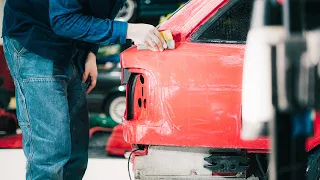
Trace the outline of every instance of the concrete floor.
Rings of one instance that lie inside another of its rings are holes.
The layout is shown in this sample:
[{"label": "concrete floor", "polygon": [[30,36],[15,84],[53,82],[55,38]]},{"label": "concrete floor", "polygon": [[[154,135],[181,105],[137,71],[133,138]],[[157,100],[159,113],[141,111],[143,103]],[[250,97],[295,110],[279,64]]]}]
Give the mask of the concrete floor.
[{"label": "concrete floor", "polygon": [[[105,143],[111,134],[108,133],[97,133],[94,137],[90,139],[89,150],[89,159],[88,168],[84,177],[84,180],[129,180],[128,170],[127,164],[128,160],[123,157],[111,157],[106,155],[105,150]],[[0,180],[25,180],[25,170],[26,160],[23,153],[22,149],[8,150],[4,149],[0,149]]]},{"label": "concrete floor", "polygon": [[[127,160],[123,158],[111,158],[105,157],[103,158],[90,158],[87,171],[85,175],[84,180],[106,180],[110,179],[119,180],[129,180],[127,169]],[[22,150],[0,150],[0,180],[21,180],[25,179],[25,167],[26,161]]]}]

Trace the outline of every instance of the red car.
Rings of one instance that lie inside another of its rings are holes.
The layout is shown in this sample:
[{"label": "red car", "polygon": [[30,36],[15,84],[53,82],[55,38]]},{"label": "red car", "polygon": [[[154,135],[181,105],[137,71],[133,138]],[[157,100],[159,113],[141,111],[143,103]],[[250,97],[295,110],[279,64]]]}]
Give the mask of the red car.
[{"label": "red car", "polygon": [[[127,106],[123,124],[124,136],[127,142],[137,145],[142,150],[134,158],[134,170],[136,179],[150,179],[165,178],[186,179],[211,179],[215,176],[230,176],[241,179],[250,178],[266,178],[268,169],[268,158],[269,143],[267,138],[250,141],[241,140],[240,133],[242,125],[241,116],[241,98],[243,63],[246,40],[249,29],[252,9],[252,0],[192,0],[160,26],[159,30],[170,30],[173,34],[176,45],[176,50],[167,50],[163,52],[139,51],[134,47],[121,54],[122,76],[122,82],[127,84]],[[310,160],[308,171],[314,177],[320,178],[319,167],[320,153],[319,149],[320,137],[320,120],[318,116],[315,123],[315,137],[309,140],[306,148],[310,153]]]},{"label": "red car", "polygon": [[106,152],[108,155],[117,156],[124,156],[127,152],[131,152],[132,150],[131,145],[124,140],[123,135],[123,130],[122,125],[117,125],[117,126],[113,128],[112,133],[108,140],[106,144]]}]

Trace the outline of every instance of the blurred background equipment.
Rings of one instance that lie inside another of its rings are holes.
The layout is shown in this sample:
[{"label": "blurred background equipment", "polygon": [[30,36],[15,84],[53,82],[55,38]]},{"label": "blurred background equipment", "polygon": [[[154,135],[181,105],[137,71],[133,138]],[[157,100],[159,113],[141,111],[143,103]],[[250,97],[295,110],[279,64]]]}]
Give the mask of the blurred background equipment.
[{"label": "blurred background equipment", "polygon": [[17,120],[16,116],[12,113],[7,112],[2,109],[0,109],[0,137],[6,135],[8,135],[15,134],[17,129]]},{"label": "blurred background equipment", "polygon": [[9,135],[16,133],[17,125],[17,121],[14,110],[10,109],[9,104],[10,106],[10,102],[12,102],[14,98],[14,84],[11,77],[10,72],[8,68],[4,57],[3,47],[1,44],[0,53],[0,136]]},{"label": "blurred background equipment", "polygon": [[121,123],[122,118],[125,108],[125,86],[120,85],[120,64],[118,63],[108,62],[102,65],[100,63],[98,66],[98,74],[97,85],[91,93],[87,95],[88,101],[88,105],[90,113],[104,113],[112,118],[115,122]]},{"label": "blurred background equipment", "polygon": [[14,97],[14,90],[15,92],[14,84],[12,79],[5,59],[3,50],[3,46],[1,44],[0,49],[0,108],[6,108],[8,107],[12,97]]},{"label": "blurred background equipment", "polygon": [[[161,16],[160,19],[159,24],[161,24],[165,22],[169,17],[173,15],[173,13],[171,13],[164,16]],[[185,4],[186,3],[182,3],[179,7],[180,8],[182,8]]]},{"label": "blurred background equipment", "polygon": [[118,125],[119,123],[113,120],[110,116],[106,116],[105,114],[98,114],[90,113],[89,118],[90,116],[90,129],[97,127],[105,128],[109,128],[111,129]]},{"label": "blurred background equipment", "polygon": [[[317,117],[315,111],[319,111],[319,88],[320,84],[318,71],[320,59],[319,45],[320,43],[320,25],[319,20],[320,14],[318,10],[320,7],[320,1],[309,0],[301,1],[292,0],[278,1],[269,0],[265,1],[259,0],[255,0],[254,12],[248,38],[244,68],[242,99],[243,121],[242,137],[247,140],[255,140],[264,136],[269,132],[271,143],[270,167],[269,178],[273,180],[320,180],[320,175],[319,168],[320,164],[314,163],[320,161],[319,150],[319,146],[310,151],[304,146],[310,142],[310,138],[319,139],[319,123],[315,117]],[[261,57],[258,65],[257,61],[257,57]]]},{"label": "blurred background equipment", "polygon": [[155,20],[157,22],[159,21],[159,17],[174,12],[180,5],[181,4],[186,2],[189,0],[127,0],[124,6],[120,11],[116,19],[121,21],[132,22],[143,22]]},{"label": "blurred background equipment", "polygon": [[17,118],[15,114],[15,100],[14,96],[15,92],[13,80],[12,79],[4,57],[3,47],[1,44],[0,49],[0,149],[3,148],[21,148],[22,146],[22,139],[21,135],[16,135],[17,129],[18,129]]}]

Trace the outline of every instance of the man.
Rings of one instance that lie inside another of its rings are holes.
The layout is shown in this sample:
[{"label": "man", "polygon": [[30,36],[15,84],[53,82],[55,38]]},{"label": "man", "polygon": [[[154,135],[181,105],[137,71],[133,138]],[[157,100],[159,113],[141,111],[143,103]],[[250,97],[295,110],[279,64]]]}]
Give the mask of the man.
[{"label": "man", "polygon": [[159,33],[153,26],[145,24],[130,24],[113,20],[120,9],[123,5],[125,0],[7,0],[4,11],[3,30],[5,56],[16,86],[17,112],[19,122],[23,135],[23,142],[24,152],[27,159],[27,167],[26,180],[64,180],[82,179],[86,169],[88,157],[88,113],[86,101],[86,95],[95,87],[97,78],[96,55],[99,45],[105,45],[119,43],[124,43],[127,39],[131,39],[137,44],[143,44],[155,51],[162,51],[167,46]]}]

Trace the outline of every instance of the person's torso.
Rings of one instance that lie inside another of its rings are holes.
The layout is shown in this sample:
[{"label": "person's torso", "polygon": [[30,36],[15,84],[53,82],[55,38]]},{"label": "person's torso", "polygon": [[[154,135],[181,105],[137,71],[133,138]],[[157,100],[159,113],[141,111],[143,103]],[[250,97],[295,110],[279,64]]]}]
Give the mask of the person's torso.
[{"label": "person's torso", "polygon": [[[87,43],[60,36],[54,33],[50,25],[49,12],[49,0],[7,0],[4,10],[3,29],[2,36],[8,36],[17,40],[24,47],[30,51],[41,56],[54,60],[64,58],[71,58],[78,47],[88,51],[91,45]],[[116,15],[116,11],[114,11],[115,6],[119,0],[77,0],[84,8],[81,13],[85,15],[91,15],[97,18],[105,19],[108,18],[113,19]]]}]

